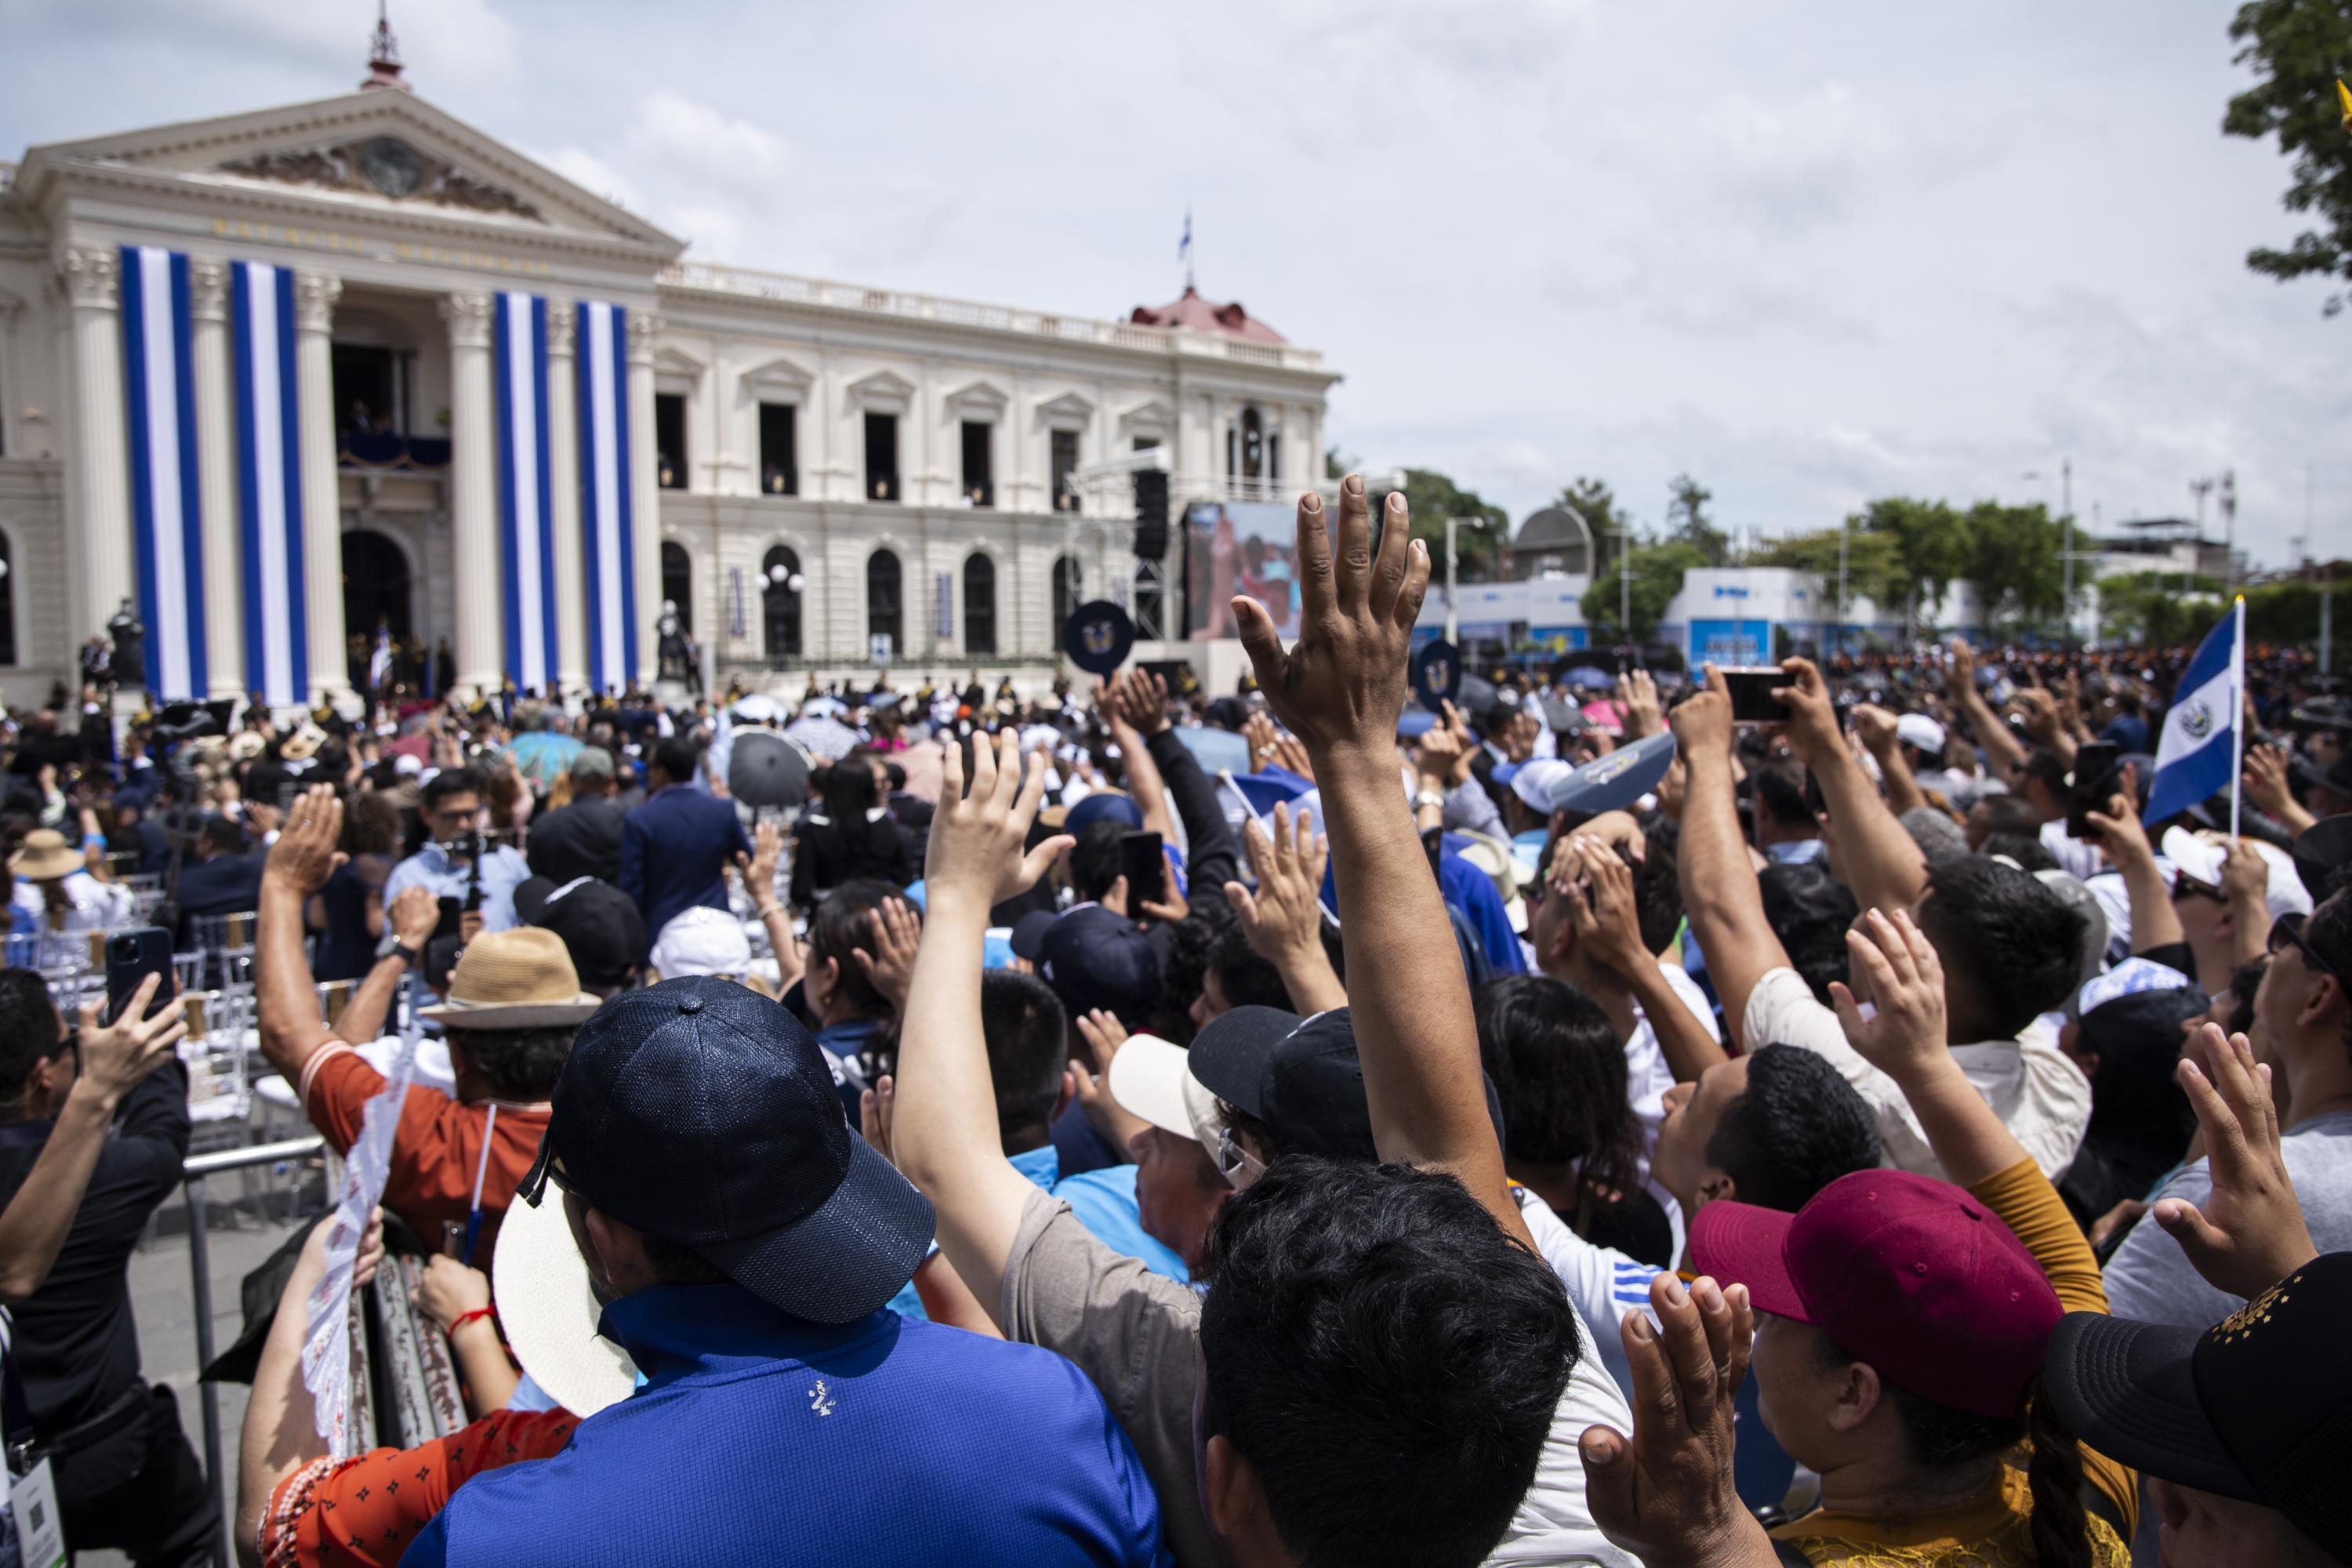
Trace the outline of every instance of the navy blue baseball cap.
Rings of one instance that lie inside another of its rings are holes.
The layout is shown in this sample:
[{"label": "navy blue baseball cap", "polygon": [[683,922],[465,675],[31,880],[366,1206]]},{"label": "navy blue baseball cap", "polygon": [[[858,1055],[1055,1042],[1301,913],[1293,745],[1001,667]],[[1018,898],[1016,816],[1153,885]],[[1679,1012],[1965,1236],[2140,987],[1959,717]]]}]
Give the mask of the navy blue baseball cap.
[{"label": "navy blue baseball cap", "polygon": [[[1229,1008],[1198,1031],[1187,1053],[1186,1066],[1192,1078],[1224,1103],[1265,1124],[1282,1154],[1299,1153],[1369,1163],[1379,1161],[1350,1010],[1344,1006],[1305,1017],[1264,1005]],[[1491,1079],[1481,1073],[1486,1099],[1498,1142],[1504,1138],[1499,1100]]]},{"label": "navy blue baseball cap", "polygon": [[1131,795],[1114,790],[1096,790],[1069,808],[1062,825],[1063,831],[1075,835],[1090,824],[1098,821],[1114,821],[1131,831],[1143,828],[1143,816],[1139,806]]},{"label": "navy blue baseball cap", "polygon": [[1619,747],[1580,766],[1553,783],[1549,795],[1552,810],[1592,814],[1627,807],[1655,788],[1670,767],[1676,752],[1676,741],[1671,731],[1664,731]]},{"label": "navy blue baseball cap", "polygon": [[1009,944],[1013,955],[1034,965],[1042,958],[1045,932],[1055,925],[1060,917],[1057,911],[1050,910],[1034,910],[1020,918],[1010,929]]},{"label": "navy blue baseball cap", "polygon": [[1133,624],[1126,611],[1111,601],[1096,600],[1080,605],[1071,613],[1065,626],[1062,647],[1066,655],[1078,668],[1098,676],[1108,676],[1118,669],[1131,650],[1136,637]]},{"label": "navy blue baseball cap", "polygon": [[778,1310],[814,1322],[849,1323],[883,1308],[910,1279],[929,1249],[936,1224],[932,1204],[848,1125],[830,1066],[812,1036],[786,1008],[735,983],[707,976],[675,979],[610,1000],[581,1027],[556,1088],[540,1163],[521,1187],[525,1201],[538,1202],[551,1162],[561,1162],[555,1179],[603,1212],[646,1233],[689,1248]]},{"label": "navy blue baseball cap", "polygon": [[1062,915],[1044,934],[1038,945],[1038,972],[1073,1016],[1098,1008],[1111,1012],[1131,1029],[1143,1024],[1157,999],[1160,986],[1160,959],[1149,941],[1127,918],[1097,905],[1077,907]]}]

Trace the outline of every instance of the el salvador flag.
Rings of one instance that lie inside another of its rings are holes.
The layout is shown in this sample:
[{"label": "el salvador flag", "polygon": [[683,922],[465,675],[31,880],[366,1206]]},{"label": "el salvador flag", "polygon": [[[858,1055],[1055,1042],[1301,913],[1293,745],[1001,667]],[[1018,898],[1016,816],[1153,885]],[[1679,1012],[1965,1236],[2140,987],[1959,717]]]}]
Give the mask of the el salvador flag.
[{"label": "el salvador flag", "polygon": [[2232,786],[2237,757],[2236,732],[2242,719],[2242,607],[2221,621],[2202,643],[2179,680],[2161,732],[2143,822],[2152,826],[2184,811]]}]

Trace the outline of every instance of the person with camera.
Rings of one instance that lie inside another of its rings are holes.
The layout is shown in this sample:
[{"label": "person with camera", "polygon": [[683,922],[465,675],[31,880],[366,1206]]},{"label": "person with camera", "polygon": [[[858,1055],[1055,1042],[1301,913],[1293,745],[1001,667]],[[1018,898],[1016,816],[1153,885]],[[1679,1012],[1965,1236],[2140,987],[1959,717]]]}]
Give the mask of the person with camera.
[{"label": "person with camera", "polygon": [[125,1003],[119,1022],[101,1027],[102,1003],[86,1005],[75,1029],[68,1030],[37,972],[0,970],[0,1295],[12,1304],[7,1379],[23,1389],[31,1433],[10,1430],[10,1477],[49,1462],[66,1545],[74,1552],[118,1547],[143,1564],[206,1561],[218,1531],[217,1502],[183,1430],[171,1390],[144,1382],[125,1268],[156,1207],[178,1186],[189,1133],[186,1076],[173,1051],[187,1025],[176,1004],[148,1016],[159,981],[151,975]]},{"label": "person with camera", "polygon": [[531,874],[522,853],[512,846],[496,845],[479,830],[487,794],[483,776],[470,766],[444,769],[422,785],[421,813],[430,839],[418,852],[397,863],[384,885],[383,899],[387,906],[409,887],[425,886],[441,899],[457,900],[458,921],[456,933],[467,942],[481,931],[503,931],[519,924],[513,900],[514,889]]}]

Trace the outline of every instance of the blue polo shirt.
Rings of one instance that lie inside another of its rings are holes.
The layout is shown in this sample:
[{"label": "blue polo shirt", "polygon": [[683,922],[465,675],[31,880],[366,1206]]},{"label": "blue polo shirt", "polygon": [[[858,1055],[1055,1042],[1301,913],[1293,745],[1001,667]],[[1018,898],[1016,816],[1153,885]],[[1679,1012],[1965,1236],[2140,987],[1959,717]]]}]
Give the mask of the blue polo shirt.
[{"label": "blue polo shirt", "polygon": [[627,1349],[648,1381],[629,1398],[586,1419],[557,1456],[478,1476],[458,1490],[403,1557],[404,1565],[562,1563],[575,1568],[687,1562],[715,1566],[824,1562],[847,1568],[902,1568],[1166,1563],[1158,1498],[1131,1443],[1085,1374],[1052,1352],[903,1320],[886,1310],[845,1326],[818,1325],[783,1315],[740,1286],[645,1289],[605,1307],[599,1331]]}]

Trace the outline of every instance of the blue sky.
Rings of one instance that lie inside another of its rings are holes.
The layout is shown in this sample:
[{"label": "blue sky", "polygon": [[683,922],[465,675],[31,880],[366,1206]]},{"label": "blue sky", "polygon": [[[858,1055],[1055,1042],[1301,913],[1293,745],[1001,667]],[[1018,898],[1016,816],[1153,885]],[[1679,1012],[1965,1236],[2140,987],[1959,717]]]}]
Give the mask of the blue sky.
[{"label": "blue sky", "polygon": [[[2352,318],[2322,319],[2319,286],[2273,284],[2243,269],[2246,248],[2292,237],[2276,150],[2219,135],[2223,103],[2239,86],[2224,4],[2124,0],[1921,6],[1841,0],[1260,1],[1174,8],[1028,2],[627,5],[595,0],[394,0],[393,21],[423,95],[681,234],[707,258],[1078,312],[1116,314],[1179,291],[1176,239],[1192,204],[1200,284],[1325,352],[1347,377],[1332,395],[1331,438],[1370,465],[1437,467],[1523,516],[1575,474],[1600,474],[1654,527],[1673,474],[1686,468],[1715,490],[1719,521],[1758,538],[1825,527],[1874,494],[2055,500],[2054,486],[2022,478],[2072,457],[2082,518],[2187,513],[2191,478],[2235,468],[2242,542],[2262,564],[2285,562],[2315,475],[2314,549],[2352,542]],[[0,148],[329,95],[357,81],[374,8],[364,0],[0,0]]]}]

